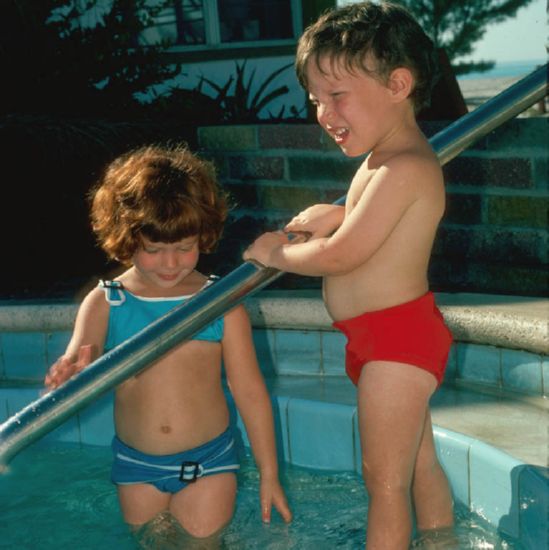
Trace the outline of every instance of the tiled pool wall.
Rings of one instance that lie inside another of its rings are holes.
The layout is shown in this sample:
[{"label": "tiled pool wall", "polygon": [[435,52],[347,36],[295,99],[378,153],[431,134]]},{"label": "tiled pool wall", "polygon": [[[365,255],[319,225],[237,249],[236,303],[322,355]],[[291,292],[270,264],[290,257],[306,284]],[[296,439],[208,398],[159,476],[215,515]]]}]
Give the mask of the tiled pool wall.
[{"label": "tiled pool wall", "polygon": [[[521,311],[538,308],[530,318],[520,314],[497,311],[497,304],[493,306],[464,307],[456,301],[441,308],[456,340],[452,346],[444,382],[460,382],[484,385],[501,390],[536,396],[549,396],[549,336],[548,332],[549,300],[536,300],[508,297],[511,302],[520,305]],[[289,299],[292,293],[284,292],[249,300],[247,304],[254,329],[254,339],[261,368],[266,376],[342,376],[345,339],[344,335],[332,328],[320,299],[303,293]],[[27,305],[0,305],[0,386],[21,382],[25,384],[40,383],[50,365],[63,353],[70,338],[77,306],[73,304]],[[480,339],[478,332],[486,333]]]},{"label": "tiled pool wall", "polygon": [[[541,397],[549,395],[549,363],[547,356],[532,352],[464,342],[454,342],[450,353],[445,378],[445,383],[460,382],[485,385],[496,389]],[[327,330],[285,329],[254,329],[256,347],[265,375],[342,376],[345,338],[341,333]]]},{"label": "tiled pool wall", "polygon": [[[478,440],[441,428],[435,428],[435,440],[442,464],[447,473],[456,498],[506,534],[520,539],[526,548],[539,548],[539,542],[547,539],[549,479],[546,469],[528,465]],[[360,472],[360,452],[356,406],[276,395],[273,402],[280,458],[289,464],[325,470],[340,470]],[[74,306],[56,306],[49,316],[39,309],[26,309],[23,316],[28,315],[30,330],[24,330],[24,323],[5,322],[0,335],[0,423],[40,396],[43,377],[55,359],[64,352],[71,334]],[[341,377],[345,337],[324,326],[312,328],[271,328],[259,322],[252,306],[251,318],[255,320],[254,337],[259,361],[266,376]],[[523,350],[514,350],[491,345],[458,341],[453,345],[446,380],[467,382],[529,395],[547,396],[549,388],[549,365],[546,354]],[[79,413],[44,438],[49,441],[62,441],[96,445],[109,445],[113,434],[112,409],[112,391]],[[240,429],[244,445],[248,446],[246,433],[237,414],[234,421]],[[45,327],[40,320],[41,316],[50,317]]]}]

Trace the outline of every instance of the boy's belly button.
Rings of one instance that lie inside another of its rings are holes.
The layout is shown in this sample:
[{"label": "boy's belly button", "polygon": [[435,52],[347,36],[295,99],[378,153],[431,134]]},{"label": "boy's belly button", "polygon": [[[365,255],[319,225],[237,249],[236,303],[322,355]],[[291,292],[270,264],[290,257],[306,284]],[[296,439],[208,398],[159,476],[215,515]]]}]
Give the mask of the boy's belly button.
[{"label": "boy's belly button", "polygon": [[160,431],[165,434],[171,433],[172,429],[171,426],[167,425],[163,425],[160,427]]}]

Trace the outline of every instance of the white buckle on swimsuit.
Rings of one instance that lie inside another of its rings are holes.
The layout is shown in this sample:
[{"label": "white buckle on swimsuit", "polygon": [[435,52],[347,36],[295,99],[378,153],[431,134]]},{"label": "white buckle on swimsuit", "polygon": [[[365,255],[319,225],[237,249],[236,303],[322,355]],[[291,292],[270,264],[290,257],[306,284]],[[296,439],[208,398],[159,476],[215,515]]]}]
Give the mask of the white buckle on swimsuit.
[{"label": "white buckle on swimsuit", "polygon": [[200,463],[192,461],[184,461],[181,465],[181,469],[179,477],[179,480],[183,482],[192,483],[196,481],[200,477],[203,475],[204,469]]},{"label": "white buckle on swimsuit", "polygon": [[99,279],[99,285],[105,292],[105,297],[108,303],[113,306],[119,306],[125,302],[126,297],[123,291],[123,285],[120,281],[112,280],[105,280]]}]

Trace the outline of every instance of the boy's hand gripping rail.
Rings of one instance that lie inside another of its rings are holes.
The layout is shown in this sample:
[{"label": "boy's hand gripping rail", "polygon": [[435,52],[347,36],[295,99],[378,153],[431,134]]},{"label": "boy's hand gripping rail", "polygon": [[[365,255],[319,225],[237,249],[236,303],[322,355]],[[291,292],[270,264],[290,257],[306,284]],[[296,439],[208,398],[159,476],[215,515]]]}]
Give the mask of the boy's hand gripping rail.
[{"label": "boy's hand gripping rail", "polygon": [[[207,324],[244,300],[246,296],[258,291],[282,275],[280,271],[246,262],[226,276],[205,289],[185,303],[176,307],[164,316],[91,364],[61,386],[38,399],[0,425],[0,467],[8,463],[11,458],[21,450],[62,423],[68,418],[110,389],[142,370],[178,344],[190,338]],[[439,157],[441,164],[448,162],[472,143],[515,115],[544,98],[547,93],[547,65],[545,65],[440,132],[431,139],[431,145]],[[336,203],[345,202],[343,196]]]}]

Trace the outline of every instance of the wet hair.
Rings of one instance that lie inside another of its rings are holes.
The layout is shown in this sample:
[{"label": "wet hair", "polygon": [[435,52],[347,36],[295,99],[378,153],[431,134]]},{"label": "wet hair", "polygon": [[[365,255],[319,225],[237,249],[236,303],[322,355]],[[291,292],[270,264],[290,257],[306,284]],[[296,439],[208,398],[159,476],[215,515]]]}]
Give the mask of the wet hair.
[{"label": "wet hair", "polygon": [[[436,59],[433,43],[410,13],[403,6],[389,2],[374,3],[367,1],[348,5],[328,11],[304,31],[298,43],[295,65],[297,77],[304,89],[308,87],[306,72],[307,64],[312,60],[320,71],[321,58],[327,57],[331,64],[340,63],[348,72],[361,71],[386,83],[393,70],[400,67],[408,68],[412,72],[414,79],[414,87],[410,96],[416,112],[429,105],[432,87],[434,83],[436,70]],[[374,66],[367,67],[368,61],[373,62]]]},{"label": "wet hair", "polygon": [[96,235],[98,243],[110,258],[129,265],[135,252],[142,246],[142,236],[153,242],[172,243],[198,235],[200,251],[207,253],[213,251],[221,235],[228,209],[225,195],[218,186],[214,169],[210,163],[200,159],[183,146],[147,146],[130,152],[121,156],[108,165],[102,177],[90,195],[92,227]]}]

